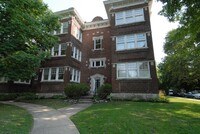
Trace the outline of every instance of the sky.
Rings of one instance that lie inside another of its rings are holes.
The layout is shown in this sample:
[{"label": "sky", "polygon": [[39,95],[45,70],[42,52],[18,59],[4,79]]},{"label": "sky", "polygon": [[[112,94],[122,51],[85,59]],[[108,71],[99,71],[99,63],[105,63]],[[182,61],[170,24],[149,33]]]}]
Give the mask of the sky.
[{"label": "sky", "polygon": [[[105,0],[43,0],[53,12],[54,12],[67,9],[71,7],[74,7],[80,15],[83,20],[87,22],[91,22],[94,17],[99,16],[104,17],[102,18],[107,19],[107,17],[105,9],[103,2]],[[153,42],[155,58],[157,64],[161,62],[165,55],[163,51],[163,45],[165,41],[165,37],[168,31],[169,31],[176,28],[179,25],[176,23],[169,23],[167,19],[163,16],[158,15],[158,13],[162,8],[162,3],[158,2],[155,0],[153,0],[152,10],[151,19],[151,25]]]}]

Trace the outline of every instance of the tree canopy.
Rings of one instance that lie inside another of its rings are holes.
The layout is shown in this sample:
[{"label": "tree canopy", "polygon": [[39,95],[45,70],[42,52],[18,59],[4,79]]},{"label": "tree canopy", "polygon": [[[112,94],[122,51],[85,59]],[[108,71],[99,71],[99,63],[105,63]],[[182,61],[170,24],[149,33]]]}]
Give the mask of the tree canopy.
[{"label": "tree canopy", "polygon": [[34,76],[41,63],[47,56],[46,50],[50,49],[58,40],[58,38],[50,34],[51,31],[56,29],[60,26],[59,22],[58,17],[53,14],[48,8],[47,4],[44,4],[42,0],[1,0],[0,3],[0,77],[5,77],[11,80],[25,79],[29,79]]},{"label": "tree canopy", "polygon": [[159,79],[161,83],[162,88],[168,89],[171,88],[176,88],[178,89],[183,88],[187,90],[198,88],[200,88],[200,68],[199,70],[200,62],[200,26],[199,28],[200,20],[200,0],[157,0],[163,3],[163,6],[160,14],[168,18],[169,21],[173,22],[177,21],[180,24],[178,28],[173,30],[168,33],[165,39],[164,52],[168,55],[164,58],[163,62],[158,65],[159,73]]},{"label": "tree canopy", "polygon": [[198,0],[157,0],[163,3],[163,6],[161,11],[160,12],[161,15],[163,15],[168,18],[168,20],[172,22],[177,21],[179,22],[181,30],[180,34],[183,36],[187,35],[191,38],[193,38],[198,44],[200,40],[200,29],[199,25],[200,21],[200,1]]}]

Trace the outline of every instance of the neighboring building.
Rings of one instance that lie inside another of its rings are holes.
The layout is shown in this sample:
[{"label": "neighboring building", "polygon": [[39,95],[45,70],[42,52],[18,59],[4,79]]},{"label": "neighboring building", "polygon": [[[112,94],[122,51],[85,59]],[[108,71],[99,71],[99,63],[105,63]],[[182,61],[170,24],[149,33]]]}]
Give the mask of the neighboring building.
[{"label": "neighboring building", "polygon": [[84,22],[74,8],[70,8],[65,10],[54,13],[61,17],[61,28],[51,33],[60,38],[60,42],[51,49],[52,58],[43,63],[37,78],[32,83],[39,93],[63,92],[66,84],[70,82],[80,83],[85,83],[89,85],[91,94],[95,94],[98,87],[105,83],[111,83],[113,88],[112,91],[112,96],[119,97],[156,97],[158,94],[158,86],[156,74],[156,67],[154,57],[150,19],[152,0],[108,0],[103,2],[109,19],[103,19],[98,16],[93,19],[92,22]]}]

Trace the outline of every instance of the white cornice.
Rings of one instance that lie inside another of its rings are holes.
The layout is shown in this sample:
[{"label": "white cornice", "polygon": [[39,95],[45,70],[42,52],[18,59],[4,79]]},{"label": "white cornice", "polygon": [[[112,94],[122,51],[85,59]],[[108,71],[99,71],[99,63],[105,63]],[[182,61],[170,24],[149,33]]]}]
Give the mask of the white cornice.
[{"label": "white cornice", "polygon": [[110,27],[110,23],[108,19],[99,21],[91,22],[87,22],[86,21],[85,26],[84,30],[88,30],[100,28]]}]

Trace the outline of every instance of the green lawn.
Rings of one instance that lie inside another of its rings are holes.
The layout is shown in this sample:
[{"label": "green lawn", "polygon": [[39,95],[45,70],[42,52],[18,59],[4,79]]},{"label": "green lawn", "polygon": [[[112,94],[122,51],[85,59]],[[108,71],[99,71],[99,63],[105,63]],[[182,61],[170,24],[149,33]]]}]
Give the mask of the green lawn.
[{"label": "green lawn", "polygon": [[89,108],[75,115],[71,118],[78,128],[81,134],[196,134],[200,132],[200,101],[192,101],[184,99],[176,98],[170,98],[170,103],[158,103],[136,102],[113,102],[107,103],[95,104]]},{"label": "green lawn", "polygon": [[42,105],[47,106],[52,108],[57,109],[69,106],[70,105],[67,101],[66,103],[63,99],[37,99],[35,100],[23,100],[23,102],[29,103]]},{"label": "green lawn", "polygon": [[28,134],[31,130],[33,122],[32,116],[25,110],[21,108],[15,106],[2,104],[0,102],[0,134]]}]

